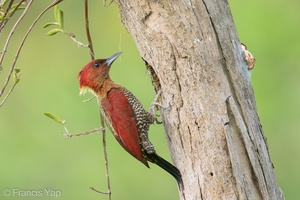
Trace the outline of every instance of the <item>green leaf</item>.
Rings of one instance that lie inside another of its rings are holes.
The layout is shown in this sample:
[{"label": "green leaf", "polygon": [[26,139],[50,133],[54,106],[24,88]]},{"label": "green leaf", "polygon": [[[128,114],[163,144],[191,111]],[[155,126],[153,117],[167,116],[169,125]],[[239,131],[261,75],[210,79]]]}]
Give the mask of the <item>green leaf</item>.
[{"label": "green leaf", "polygon": [[0,16],[0,21],[3,21],[4,20],[4,16]]},{"label": "green leaf", "polygon": [[63,120],[58,116],[54,114],[49,112],[46,112],[43,114],[50,118],[57,122],[57,123],[64,124],[64,120]]},{"label": "green leaf", "polygon": [[54,18],[57,23],[58,21],[59,12],[60,8],[59,10],[59,4],[56,4],[54,7]]},{"label": "green leaf", "polygon": [[62,29],[56,28],[54,29],[53,29],[46,33],[48,34],[45,35],[50,36],[52,36],[58,33],[58,32],[62,32],[63,34],[64,31]]},{"label": "green leaf", "polygon": [[9,0],[3,0],[0,6],[0,8],[3,8],[8,1]]},{"label": "green leaf", "polygon": [[16,73],[15,73],[13,77],[14,83],[17,84],[20,80],[20,79]]},{"label": "green leaf", "polygon": [[56,22],[48,22],[50,23],[46,23],[45,26],[44,24],[42,28],[46,28],[52,25],[57,25],[58,26],[60,25]]},{"label": "green leaf", "polygon": [[20,77],[19,79],[20,75],[19,72],[20,74],[20,69],[18,68],[14,68],[14,72],[13,79],[15,84],[16,84],[20,81]]},{"label": "green leaf", "polygon": [[[11,6],[9,10],[9,12],[13,10],[13,9],[19,5],[20,4],[15,4]],[[25,9],[25,7],[18,7],[17,10],[20,9]]]},{"label": "green leaf", "polygon": [[21,10],[25,9],[25,7],[18,7],[17,10]]},{"label": "green leaf", "polygon": [[57,22],[58,22],[60,28],[63,28],[64,26],[64,15],[62,10],[59,10],[58,14],[58,18]]},{"label": "green leaf", "polygon": [[15,73],[19,73],[20,71],[20,69],[18,68],[14,68]]}]

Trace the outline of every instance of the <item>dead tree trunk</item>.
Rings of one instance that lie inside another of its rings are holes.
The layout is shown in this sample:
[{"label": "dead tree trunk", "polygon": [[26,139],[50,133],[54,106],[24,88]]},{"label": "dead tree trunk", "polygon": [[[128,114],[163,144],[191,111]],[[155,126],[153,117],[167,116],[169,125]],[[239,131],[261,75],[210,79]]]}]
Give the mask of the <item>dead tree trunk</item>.
[{"label": "dead tree trunk", "polygon": [[118,0],[122,21],[135,40],[140,53],[146,63],[156,90],[162,89],[161,103],[166,107],[160,109],[167,139],[173,162],[179,169],[183,175],[184,191],[180,191],[181,199],[191,200],[206,199],[237,199],[266,200],[285,199],[276,182],[266,143],[258,116],[253,92],[236,29],[231,14],[227,0],[205,0],[201,1],[189,0]]}]

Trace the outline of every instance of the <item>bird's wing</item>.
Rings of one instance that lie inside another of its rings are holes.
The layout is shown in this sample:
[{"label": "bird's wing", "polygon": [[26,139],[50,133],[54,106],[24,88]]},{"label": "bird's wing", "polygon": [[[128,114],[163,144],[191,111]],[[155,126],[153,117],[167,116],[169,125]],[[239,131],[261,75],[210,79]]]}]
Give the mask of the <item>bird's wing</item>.
[{"label": "bird's wing", "polygon": [[141,149],[140,145],[140,141],[138,131],[136,124],[134,113],[132,108],[123,92],[117,89],[113,88],[108,92],[106,97],[101,100],[102,107],[105,113],[110,120],[107,120],[107,123],[112,123],[108,125],[111,128],[114,135],[117,140],[126,151],[139,160],[147,166],[148,166],[147,162],[144,158]]}]

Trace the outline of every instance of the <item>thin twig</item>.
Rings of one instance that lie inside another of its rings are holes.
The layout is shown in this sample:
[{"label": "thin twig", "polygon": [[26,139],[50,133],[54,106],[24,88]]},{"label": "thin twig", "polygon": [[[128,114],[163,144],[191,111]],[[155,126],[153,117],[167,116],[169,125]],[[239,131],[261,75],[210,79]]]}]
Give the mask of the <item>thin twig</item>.
[{"label": "thin twig", "polygon": [[76,36],[72,33],[66,33],[68,32],[64,33],[69,36],[72,40],[80,46],[85,47],[89,47],[89,45],[84,44],[81,42],[75,39]]},{"label": "thin twig", "polygon": [[[106,6],[106,0],[103,0],[103,4],[105,8]],[[115,0],[111,0],[108,6],[110,6],[114,1]]]},{"label": "thin twig", "polygon": [[[37,17],[31,25],[25,35],[22,41],[21,42],[16,54],[10,70],[7,77],[5,82],[0,92],[0,98],[8,84],[15,66],[20,53],[23,46],[29,34],[34,26],[37,22],[43,15],[44,13],[50,9],[50,8],[63,1],[64,0],[55,0],[55,1],[42,11]],[[10,36],[9,35],[10,39],[13,33],[16,27],[20,22],[23,18],[34,0],[31,0],[28,4],[23,12],[23,16],[22,18],[20,17],[11,31]],[[8,42],[6,43],[3,52],[0,58],[0,66],[7,48]]]},{"label": "thin twig", "polygon": [[95,98],[97,97],[95,96],[92,97],[86,100],[83,100],[83,102],[88,102],[94,99]]},{"label": "thin twig", "polygon": [[68,133],[63,135],[67,136],[63,139],[69,139],[75,136],[76,138],[76,136],[89,135],[89,134],[102,131],[104,128],[98,128],[100,129],[96,129],[92,131],[83,132],[83,133],[74,134],[70,134],[67,132]]},{"label": "thin twig", "polygon": [[[0,59],[0,66],[1,66],[5,55],[10,41],[15,30],[22,20],[27,13],[27,12],[34,0],[31,0],[27,5],[23,12],[12,28],[8,36],[3,49],[2,52]],[[6,79],[6,81],[3,86],[0,92],[0,97],[1,97],[6,87],[7,86],[11,76],[14,69],[13,65],[10,70]]]},{"label": "thin twig", "polygon": [[90,189],[101,194],[104,194],[109,195],[111,193],[109,192],[103,192],[98,190],[93,187],[89,187]]},{"label": "thin twig", "polygon": [[[111,193],[110,178],[109,173],[108,158],[106,146],[106,133],[105,129],[103,130],[102,131],[102,139],[104,154],[105,163],[106,171],[107,184],[108,190],[108,199],[111,200]],[[104,122],[104,118],[103,118],[102,114],[100,114],[101,122],[101,126],[103,127],[105,126]]]},{"label": "thin twig", "polygon": [[[106,175],[108,192],[106,193],[101,192],[96,190],[92,187],[89,187],[93,190],[99,192],[103,194],[107,194],[108,196],[108,200],[111,200],[111,191],[110,180],[108,163],[108,159],[106,145],[106,131],[104,128],[102,131],[102,138],[104,155],[106,171]],[[94,54],[95,56],[94,51],[92,43],[92,39],[90,33],[89,27],[88,8],[88,0],[85,0],[85,15],[86,33],[88,42],[90,50],[90,55],[92,60],[94,60],[95,59]],[[102,114],[100,112],[101,127],[104,127],[104,118]]]},{"label": "thin twig", "polygon": [[[66,122],[66,120],[63,120],[61,124],[62,124],[64,129],[65,129],[66,133],[65,135],[70,135],[68,130],[65,124]],[[70,138],[71,138],[71,137],[70,136]],[[65,139],[66,139],[66,138],[65,137]]]},{"label": "thin twig", "polygon": [[93,60],[95,59],[94,54],[95,56],[93,47],[92,43],[92,39],[90,34],[89,25],[88,9],[88,0],[85,0],[85,8],[84,6],[85,10],[84,9],[85,16],[85,20],[86,32],[88,43],[89,46],[91,59]]},{"label": "thin twig", "polygon": [[115,0],[110,0],[112,1],[109,3],[109,7],[114,1]]},{"label": "thin twig", "polygon": [[[0,108],[2,106],[7,99],[8,97],[11,93],[17,84],[19,82],[14,82],[14,83],[11,88],[6,95],[0,104]],[[17,77],[19,80],[21,75],[21,74],[20,73]]]}]

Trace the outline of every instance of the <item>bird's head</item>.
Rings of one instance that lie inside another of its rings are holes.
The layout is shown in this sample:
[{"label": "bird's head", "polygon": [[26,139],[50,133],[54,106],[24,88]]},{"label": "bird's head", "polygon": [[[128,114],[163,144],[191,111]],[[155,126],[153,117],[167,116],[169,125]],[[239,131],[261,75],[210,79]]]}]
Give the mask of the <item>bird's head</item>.
[{"label": "bird's head", "polygon": [[86,66],[80,71],[78,75],[80,87],[80,94],[86,93],[87,89],[91,89],[94,91],[102,87],[103,83],[108,80],[110,80],[109,71],[112,64],[118,57],[122,52],[120,52],[113,55],[106,59],[99,59],[93,60],[86,64]]}]

